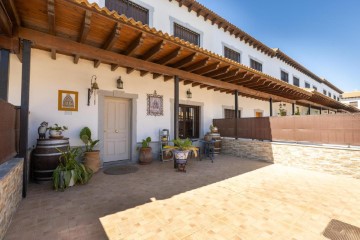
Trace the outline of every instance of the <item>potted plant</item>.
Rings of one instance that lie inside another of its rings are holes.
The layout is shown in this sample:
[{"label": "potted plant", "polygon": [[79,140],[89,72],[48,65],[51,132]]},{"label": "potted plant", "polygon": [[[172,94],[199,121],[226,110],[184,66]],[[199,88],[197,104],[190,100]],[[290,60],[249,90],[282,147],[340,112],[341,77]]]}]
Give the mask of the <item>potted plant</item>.
[{"label": "potted plant", "polygon": [[92,140],[91,134],[92,135],[91,131],[88,127],[84,127],[80,132],[80,139],[84,142],[85,146],[85,151],[83,157],[83,161],[85,166],[89,168],[95,173],[99,170],[101,164],[100,161],[100,151],[98,150],[94,150],[94,147],[98,144],[99,140]]},{"label": "potted plant", "polygon": [[300,112],[300,111],[299,107],[296,107],[296,111],[294,115],[301,115]]},{"label": "potted plant", "polygon": [[67,151],[62,151],[59,149],[57,149],[61,154],[58,167],[54,170],[53,175],[53,184],[55,191],[59,190],[63,191],[67,188],[73,186],[77,183],[83,184],[87,183],[90,179],[92,175],[92,170],[80,163],[78,163],[76,159],[79,154],[79,148],[72,148],[68,147]]},{"label": "potted plant", "polygon": [[218,128],[215,126],[211,124],[209,128],[211,133],[218,133]]},{"label": "potted plant", "polygon": [[51,126],[48,128],[49,132],[50,138],[63,138],[62,133],[63,132],[69,129],[68,128],[67,126],[60,126],[56,123],[52,126]]},{"label": "potted plant", "polygon": [[150,164],[152,161],[152,149],[149,145],[152,139],[150,138],[152,137],[147,137],[147,138],[142,140],[142,145],[139,149],[139,164],[143,165]]},{"label": "potted plant", "polygon": [[278,115],[282,116],[286,116],[287,114],[287,112],[285,108],[286,104],[285,103],[281,104],[280,102],[279,107],[279,111]]},{"label": "potted plant", "polygon": [[167,146],[163,147],[168,151],[172,151],[176,162],[178,171],[185,172],[186,172],[185,168],[186,166],[188,155],[190,151],[194,153],[195,157],[197,156],[198,152],[198,148],[192,145],[192,141],[191,140],[187,138],[188,139],[177,139],[173,140],[174,144],[174,146]]}]

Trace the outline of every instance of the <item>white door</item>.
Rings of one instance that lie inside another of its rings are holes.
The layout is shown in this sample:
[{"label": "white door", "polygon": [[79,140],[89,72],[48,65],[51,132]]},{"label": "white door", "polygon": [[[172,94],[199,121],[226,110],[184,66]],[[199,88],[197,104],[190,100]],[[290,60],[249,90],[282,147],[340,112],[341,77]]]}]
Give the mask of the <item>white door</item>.
[{"label": "white door", "polygon": [[130,101],[126,99],[114,98],[105,98],[104,121],[104,157],[103,155],[104,162],[123,160],[130,159],[130,119]]}]

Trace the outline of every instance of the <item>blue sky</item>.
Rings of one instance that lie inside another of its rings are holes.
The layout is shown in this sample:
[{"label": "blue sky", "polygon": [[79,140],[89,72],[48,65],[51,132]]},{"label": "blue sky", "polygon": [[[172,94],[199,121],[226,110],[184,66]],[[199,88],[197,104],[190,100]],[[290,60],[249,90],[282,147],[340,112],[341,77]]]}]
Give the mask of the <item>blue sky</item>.
[{"label": "blue sky", "polygon": [[249,0],[197,0],[201,3],[271,48],[278,48],[317,75],[325,78],[344,91],[360,90],[360,0],[302,0],[298,1],[292,0]]}]

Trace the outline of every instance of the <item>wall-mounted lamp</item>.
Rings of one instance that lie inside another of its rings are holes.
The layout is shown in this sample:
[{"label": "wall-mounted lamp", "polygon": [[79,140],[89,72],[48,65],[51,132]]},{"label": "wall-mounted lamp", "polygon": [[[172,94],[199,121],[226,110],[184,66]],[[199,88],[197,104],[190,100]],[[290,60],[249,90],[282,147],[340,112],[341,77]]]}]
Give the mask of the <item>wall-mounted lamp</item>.
[{"label": "wall-mounted lamp", "polygon": [[118,77],[116,84],[117,82],[117,88],[119,89],[123,89],[123,81],[121,80],[121,76],[119,76],[119,79]]},{"label": "wall-mounted lamp", "polygon": [[[90,102],[92,94],[94,93],[94,106],[96,103],[96,90],[100,89],[99,88],[99,87],[96,81],[97,78],[96,75],[93,75],[91,78],[91,88],[88,89],[88,106],[90,106]],[[93,81],[94,79],[94,83]]]},{"label": "wall-mounted lamp", "polygon": [[188,99],[192,98],[192,94],[189,88],[186,92],[187,98],[190,98]]}]

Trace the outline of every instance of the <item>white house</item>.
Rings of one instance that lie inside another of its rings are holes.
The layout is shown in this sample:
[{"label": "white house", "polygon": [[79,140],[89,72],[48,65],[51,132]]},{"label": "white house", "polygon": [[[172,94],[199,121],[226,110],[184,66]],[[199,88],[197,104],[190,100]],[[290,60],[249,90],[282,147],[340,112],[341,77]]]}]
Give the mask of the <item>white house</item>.
[{"label": "white house", "polygon": [[344,92],[340,97],[340,101],[345,104],[348,104],[352,106],[360,109],[360,91],[353,91],[351,92]]},{"label": "white house", "polygon": [[[338,98],[342,91],[324,79],[320,78],[278,49],[270,48],[195,1],[141,0],[100,0],[89,3],[85,0],[26,0],[15,0],[10,4],[5,4],[3,10],[8,18],[2,19],[0,35],[1,62],[9,66],[0,76],[4,76],[0,82],[5,90],[0,97],[15,105],[29,104],[28,148],[36,145],[38,125],[43,121],[68,126],[69,130],[64,134],[70,138],[71,145],[83,145],[78,135],[81,128],[88,126],[93,132],[94,137],[101,140],[100,148],[103,162],[130,159],[136,162],[136,144],[149,135],[154,141],[158,141],[159,129],[169,129],[173,138],[177,131],[180,137],[201,138],[207,132],[212,119],[234,116],[235,103],[234,96],[238,96],[238,107],[241,117],[259,117],[279,114],[279,104],[284,104],[288,115],[294,114],[298,106],[301,114],[343,111],[357,111],[339,102]],[[100,89],[89,91],[95,81]],[[118,81],[123,83],[123,87],[117,86]],[[28,102],[26,92],[29,86]]]}]

